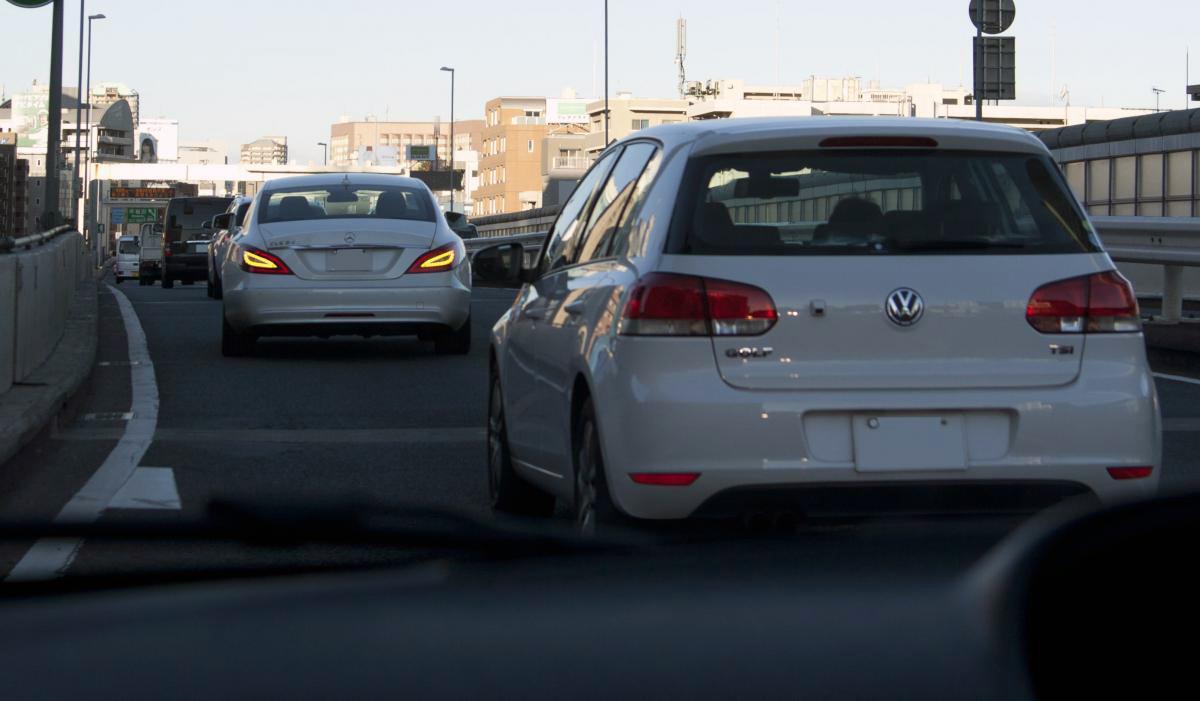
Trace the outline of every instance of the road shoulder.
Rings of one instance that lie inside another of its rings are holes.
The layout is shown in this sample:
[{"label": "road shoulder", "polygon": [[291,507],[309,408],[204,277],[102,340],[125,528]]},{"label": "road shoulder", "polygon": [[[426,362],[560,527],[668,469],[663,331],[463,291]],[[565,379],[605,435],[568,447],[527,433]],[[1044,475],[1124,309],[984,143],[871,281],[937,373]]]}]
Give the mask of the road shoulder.
[{"label": "road shoulder", "polygon": [[62,337],[47,361],[22,382],[0,396],[0,467],[7,462],[40,433],[80,389],[91,372],[96,358],[98,331],[98,282],[91,280],[80,282],[76,291]]}]

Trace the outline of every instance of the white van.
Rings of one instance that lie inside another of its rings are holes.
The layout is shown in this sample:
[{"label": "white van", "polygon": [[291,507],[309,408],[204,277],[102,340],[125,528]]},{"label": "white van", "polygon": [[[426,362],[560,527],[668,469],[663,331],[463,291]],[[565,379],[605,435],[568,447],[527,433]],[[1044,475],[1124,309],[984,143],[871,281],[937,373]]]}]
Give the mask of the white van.
[{"label": "white van", "polygon": [[119,237],[118,241],[116,261],[114,267],[114,276],[118,284],[127,279],[138,279],[140,275],[140,253],[141,249],[138,237],[128,235]]}]

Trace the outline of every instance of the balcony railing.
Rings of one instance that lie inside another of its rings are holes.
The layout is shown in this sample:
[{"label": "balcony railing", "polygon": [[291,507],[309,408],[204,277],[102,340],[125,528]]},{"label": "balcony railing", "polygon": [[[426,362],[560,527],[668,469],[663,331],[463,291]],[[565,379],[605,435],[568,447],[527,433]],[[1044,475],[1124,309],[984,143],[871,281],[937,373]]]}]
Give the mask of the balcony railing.
[{"label": "balcony railing", "polygon": [[516,116],[512,118],[512,125],[546,125],[546,117],[541,117]]},{"label": "balcony railing", "polygon": [[585,157],[554,157],[552,160],[552,168],[556,170],[587,170],[591,165],[593,161]]}]

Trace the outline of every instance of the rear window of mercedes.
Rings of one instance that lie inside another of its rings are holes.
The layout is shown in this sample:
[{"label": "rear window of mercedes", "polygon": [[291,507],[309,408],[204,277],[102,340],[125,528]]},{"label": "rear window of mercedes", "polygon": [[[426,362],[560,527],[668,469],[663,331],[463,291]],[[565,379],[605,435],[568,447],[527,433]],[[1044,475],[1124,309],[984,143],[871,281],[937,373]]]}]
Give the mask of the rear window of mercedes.
[{"label": "rear window of mercedes", "polygon": [[821,255],[1081,253],[1097,250],[1090,229],[1051,160],[1045,157],[1025,154],[959,151],[877,149],[708,156],[694,160],[689,166],[671,239],[670,252],[706,255]]},{"label": "rear window of mercedes", "polygon": [[263,224],[331,219],[377,219],[434,222],[437,211],[428,191],[418,187],[382,185],[357,185],[346,183],[338,183],[325,186],[312,186],[273,190],[263,194],[264,204],[260,211],[258,223]]}]

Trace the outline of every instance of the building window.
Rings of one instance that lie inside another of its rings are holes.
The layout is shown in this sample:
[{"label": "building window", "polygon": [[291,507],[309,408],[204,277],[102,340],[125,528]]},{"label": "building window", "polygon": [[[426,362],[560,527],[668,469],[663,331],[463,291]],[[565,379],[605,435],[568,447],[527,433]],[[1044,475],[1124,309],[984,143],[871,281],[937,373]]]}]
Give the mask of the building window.
[{"label": "building window", "polygon": [[507,149],[507,137],[501,137],[500,142],[500,153],[505,153]]},{"label": "building window", "polygon": [[632,129],[636,131],[639,130],[649,128],[650,124],[650,119],[633,119],[632,122]]},{"label": "building window", "polygon": [[527,141],[527,149],[528,153],[534,153],[535,149],[535,143],[532,139]]}]

